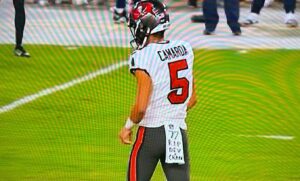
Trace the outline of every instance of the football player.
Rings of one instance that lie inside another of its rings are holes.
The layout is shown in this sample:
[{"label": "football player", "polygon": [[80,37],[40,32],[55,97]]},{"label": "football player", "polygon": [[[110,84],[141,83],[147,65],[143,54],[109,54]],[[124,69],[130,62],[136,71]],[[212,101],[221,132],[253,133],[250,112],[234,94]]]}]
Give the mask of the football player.
[{"label": "football player", "polygon": [[[259,22],[258,19],[260,13],[265,4],[265,0],[253,0],[251,7],[251,12],[241,24],[244,27],[250,26]],[[283,2],[284,4],[284,8],[286,13],[285,17],[284,22],[288,27],[296,27],[298,26],[298,22],[295,15],[296,1],[297,0],[285,0]]]},{"label": "football player", "polygon": [[124,127],[119,131],[119,138],[123,144],[131,144],[132,140],[132,129],[136,124],[138,127],[137,136],[130,155],[128,170],[128,180],[133,181],[150,180],[159,160],[168,181],[187,181],[190,179],[189,166],[188,142],[186,132],[187,126],[185,120],[187,114],[187,110],[193,107],[196,102],[196,95],[194,89],[194,83],[192,70],[193,66],[194,56],[192,48],[189,43],[177,40],[164,40],[164,34],[170,25],[169,16],[163,3],[155,0],[142,0],[134,6],[130,13],[128,25],[134,38],[131,43],[136,48],[129,60],[129,68],[131,73],[136,77],[137,83],[137,90],[135,103],[127,120]]}]

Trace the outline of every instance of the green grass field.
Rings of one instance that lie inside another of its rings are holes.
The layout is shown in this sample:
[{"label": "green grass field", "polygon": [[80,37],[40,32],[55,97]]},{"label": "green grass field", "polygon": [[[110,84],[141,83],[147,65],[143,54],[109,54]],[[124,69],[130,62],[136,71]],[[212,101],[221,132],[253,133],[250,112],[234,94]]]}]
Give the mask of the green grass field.
[{"label": "green grass field", "polygon": [[[191,180],[300,180],[300,50],[250,50],[246,53],[235,50],[195,50],[195,64],[194,68],[198,98],[198,105],[188,113],[187,117],[191,165]],[[86,180],[121,181],[125,179],[128,158],[131,147],[121,145],[117,137],[118,132],[128,115],[135,96],[135,80],[126,66],[117,70],[65,90],[56,92],[4,113],[0,113],[0,181],[21,180],[59,180],[63,181]],[[0,108],[16,100],[44,89],[65,83],[89,73],[127,59],[131,50],[123,48],[81,47],[72,50],[62,46],[29,45],[25,46],[33,56],[29,60],[12,56],[12,45],[0,45]],[[159,165],[153,177],[154,181],[164,180],[163,173]],[[266,136],[289,136],[290,140],[265,138]]]}]

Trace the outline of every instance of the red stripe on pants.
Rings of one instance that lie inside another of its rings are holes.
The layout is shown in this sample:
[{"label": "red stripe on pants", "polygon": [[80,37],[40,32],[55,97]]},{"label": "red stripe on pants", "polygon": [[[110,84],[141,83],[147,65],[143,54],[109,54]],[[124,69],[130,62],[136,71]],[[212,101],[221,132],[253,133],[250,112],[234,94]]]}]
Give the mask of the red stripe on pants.
[{"label": "red stripe on pants", "polygon": [[130,181],[136,181],[137,179],[137,175],[136,170],[138,169],[136,168],[137,162],[137,158],[138,152],[142,144],[145,130],[145,127],[140,127],[138,133],[138,135],[136,139],[136,142],[133,149],[130,160]]}]

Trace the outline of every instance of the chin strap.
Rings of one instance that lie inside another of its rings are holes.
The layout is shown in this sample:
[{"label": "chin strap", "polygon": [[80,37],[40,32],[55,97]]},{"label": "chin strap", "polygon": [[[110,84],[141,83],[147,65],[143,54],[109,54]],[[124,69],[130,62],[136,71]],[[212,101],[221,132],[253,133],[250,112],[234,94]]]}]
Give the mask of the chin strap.
[{"label": "chin strap", "polygon": [[148,37],[149,37],[151,31],[150,28],[148,28],[144,39],[142,44],[140,48],[142,48],[146,46],[148,41]]}]

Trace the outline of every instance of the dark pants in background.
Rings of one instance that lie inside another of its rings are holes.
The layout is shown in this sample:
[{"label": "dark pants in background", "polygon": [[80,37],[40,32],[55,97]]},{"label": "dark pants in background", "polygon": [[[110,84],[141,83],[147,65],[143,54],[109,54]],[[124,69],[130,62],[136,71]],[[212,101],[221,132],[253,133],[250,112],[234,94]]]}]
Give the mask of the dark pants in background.
[{"label": "dark pants in background", "polygon": [[[126,0],[116,0],[116,8],[125,8],[126,4]],[[134,0],[133,2],[134,4],[140,1],[141,0]]]},{"label": "dark pants in background", "polygon": [[16,47],[18,47],[22,46],[22,42],[24,29],[25,25],[25,13],[24,4],[24,0],[13,0],[13,4],[15,9],[15,20],[16,38]]},{"label": "dark pants in background", "polygon": [[[264,5],[265,1],[266,0],[253,0],[251,8],[251,12],[254,13],[259,14]],[[283,0],[284,6],[284,10],[285,8],[286,13],[294,13],[296,6],[296,0]]]},{"label": "dark pants in background", "polygon": [[[206,30],[212,32],[214,31],[219,21],[219,16],[217,10],[217,0],[204,0],[203,3],[203,14],[204,14]],[[240,28],[240,26],[238,22],[239,18],[239,10],[240,12],[239,4],[239,0],[224,0],[224,5],[226,17],[227,19],[227,23],[232,31],[233,32],[241,31]]]}]

